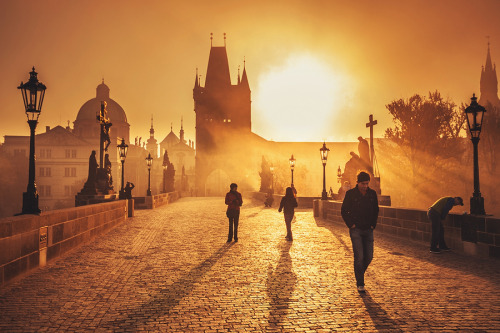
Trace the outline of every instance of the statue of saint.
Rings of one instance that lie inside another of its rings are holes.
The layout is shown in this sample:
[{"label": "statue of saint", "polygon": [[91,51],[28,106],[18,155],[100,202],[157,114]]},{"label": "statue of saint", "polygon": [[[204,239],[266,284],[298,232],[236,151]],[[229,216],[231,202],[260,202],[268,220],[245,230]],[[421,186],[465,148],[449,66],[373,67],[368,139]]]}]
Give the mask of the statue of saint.
[{"label": "statue of saint", "polygon": [[106,141],[106,145],[104,149],[106,152],[111,142],[110,137],[110,126],[111,128],[112,124],[110,121],[109,117],[107,117],[107,112],[106,108],[107,104],[105,101],[101,101],[101,109],[99,115],[97,116],[97,120],[98,120],[101,126],[101,135],[103,142],[101,142],[101,146]]},{"label": "statue of saint", "polygon": [[96,179],[98,164],[96,158],[96,152],[97,151],[93,150],[89,158],[88,181],[87,179],[87,182],[91,183],[96,181]]}]

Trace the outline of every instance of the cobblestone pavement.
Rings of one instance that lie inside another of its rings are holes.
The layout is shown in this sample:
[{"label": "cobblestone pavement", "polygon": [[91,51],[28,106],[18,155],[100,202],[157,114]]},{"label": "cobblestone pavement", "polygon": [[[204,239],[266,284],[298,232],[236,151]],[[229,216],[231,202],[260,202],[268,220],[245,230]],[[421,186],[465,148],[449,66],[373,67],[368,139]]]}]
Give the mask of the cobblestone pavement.
[{"label": "cobblestone pavement", "polygon": [[368,270],[366,279],[367,293],[361,296],[355,288],[350,241],[346,227],[314,218],[310,210],[298,210],[293,226],[294,242],[286,242],[283,216],[273,209],[246,200],[241,214],[238,243],[226,243],[227,227],[223,198],[183,198],[177,202],[151,211],[136,211],[136,217],[27,276],[0,289],[0,332],[38,332],[107,331],[124,332],[147,331],[178,332],[270,332],[274,331],[323,332],[400,332],[454,331],[467,332],[500,331],[500,266],[498,260],[473,258],[453,253],[434,255],[428,253],[427,246],[375,234],[375,258]]}]

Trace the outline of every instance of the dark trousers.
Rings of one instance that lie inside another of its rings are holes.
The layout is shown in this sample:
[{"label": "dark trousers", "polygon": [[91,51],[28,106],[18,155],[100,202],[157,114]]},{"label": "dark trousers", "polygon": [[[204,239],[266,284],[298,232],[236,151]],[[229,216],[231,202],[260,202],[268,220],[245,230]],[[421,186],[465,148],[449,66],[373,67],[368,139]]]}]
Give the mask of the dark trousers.
[{"label": "dark trousers", "polygon": [[287,232],[286,237],[291,239],[293,238],[292,235],[291,225],[293,218],[294,215],[293,214],[291,215],[286,214],[284,215]]},{"label": "dark trousers", "polygon": [[432,231],[430,247],[432,249],[437,249],[439,244],[439,249],[446,249],[447,247],[444,238],[444,229],[441,218],[438,212],[431,208],[429,209],[427,214],[429,219],[431,222],[431,229]]},{"label": "dark trousers", "polygon": [[366,270],[371,262],[373,258],[374,245],[373,230],[371,229],[361,229],[356,228],[352,229],[349,229],[350,237],[352,242],[352,246],[354,257],[354,270],[356,281],[357,286],[364,286],[364,274]]},{"label": "dark trousers", "polygon": [[238,228],[239,216],[240,212],[238,211],[234,211],[228,216],[229,220],[229,228],[228,239],[230,242],[233,238],[233,232],[234,234],[234,240],[238,240]]}]

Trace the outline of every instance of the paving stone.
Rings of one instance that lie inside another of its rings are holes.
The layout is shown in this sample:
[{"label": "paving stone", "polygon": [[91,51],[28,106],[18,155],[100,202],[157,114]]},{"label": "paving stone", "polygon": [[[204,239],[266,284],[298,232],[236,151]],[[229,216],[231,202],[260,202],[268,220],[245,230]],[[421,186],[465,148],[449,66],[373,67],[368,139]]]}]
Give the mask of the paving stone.
[{"label": "paving stone", "polygon": [[247,199],[241,213],[238,243],[226,243],[227,227],[223,198],[183,198],[176,202],[153,210],[136,211],[135,217],[23,278],[0,289],[0,332],[7,332],[129,332],[152,331],[177,332],[417,332],[439,331],[452,332],[500,332],[500,266],[498,260],[473,258],[451,252],[438,255],[429,254],[427,246],[375,233],[375,257],[366,274],[366,295],[360,295],[355,287],[350,239],[345,226],[314,218],[311,210],[298,210],[293,224],[294,242],[285,241],[285,226],[283,216],[274,208],[264,208],[261,204]]}]

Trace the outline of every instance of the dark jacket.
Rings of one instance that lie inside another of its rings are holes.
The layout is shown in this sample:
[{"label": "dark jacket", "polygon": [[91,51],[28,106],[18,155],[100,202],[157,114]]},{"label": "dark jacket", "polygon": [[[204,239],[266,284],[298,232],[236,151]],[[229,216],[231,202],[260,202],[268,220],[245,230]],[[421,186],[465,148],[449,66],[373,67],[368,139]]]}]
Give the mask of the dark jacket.
[{"label": "dark jacket", "polygon": [[240,211],[240,205],[241,207],[243,202],[242,197],[240,193],[236,191],[229,191],[226,195],[225,200],[225,204],[228,205],[228,211],[231,210],[235,210]]},{"label": "dark jacket", "polygon": [[363,196],[357,185],[356,187],[346,192],[341,211],[342,216],[346,225],[350,228],[354,225],[360,229],[368,229],[376,227],[379,210],[377,194],[374,190],[368,188],[366,194]]},{"label": "dark jacket", "polygon": [[297,202],[295,197],[290,197],[284,196],[281,200],[279,209],[278,210],[280,213],[283,209],[284,211],[284,215],[294,215],[294,208],[298,206]]}]

